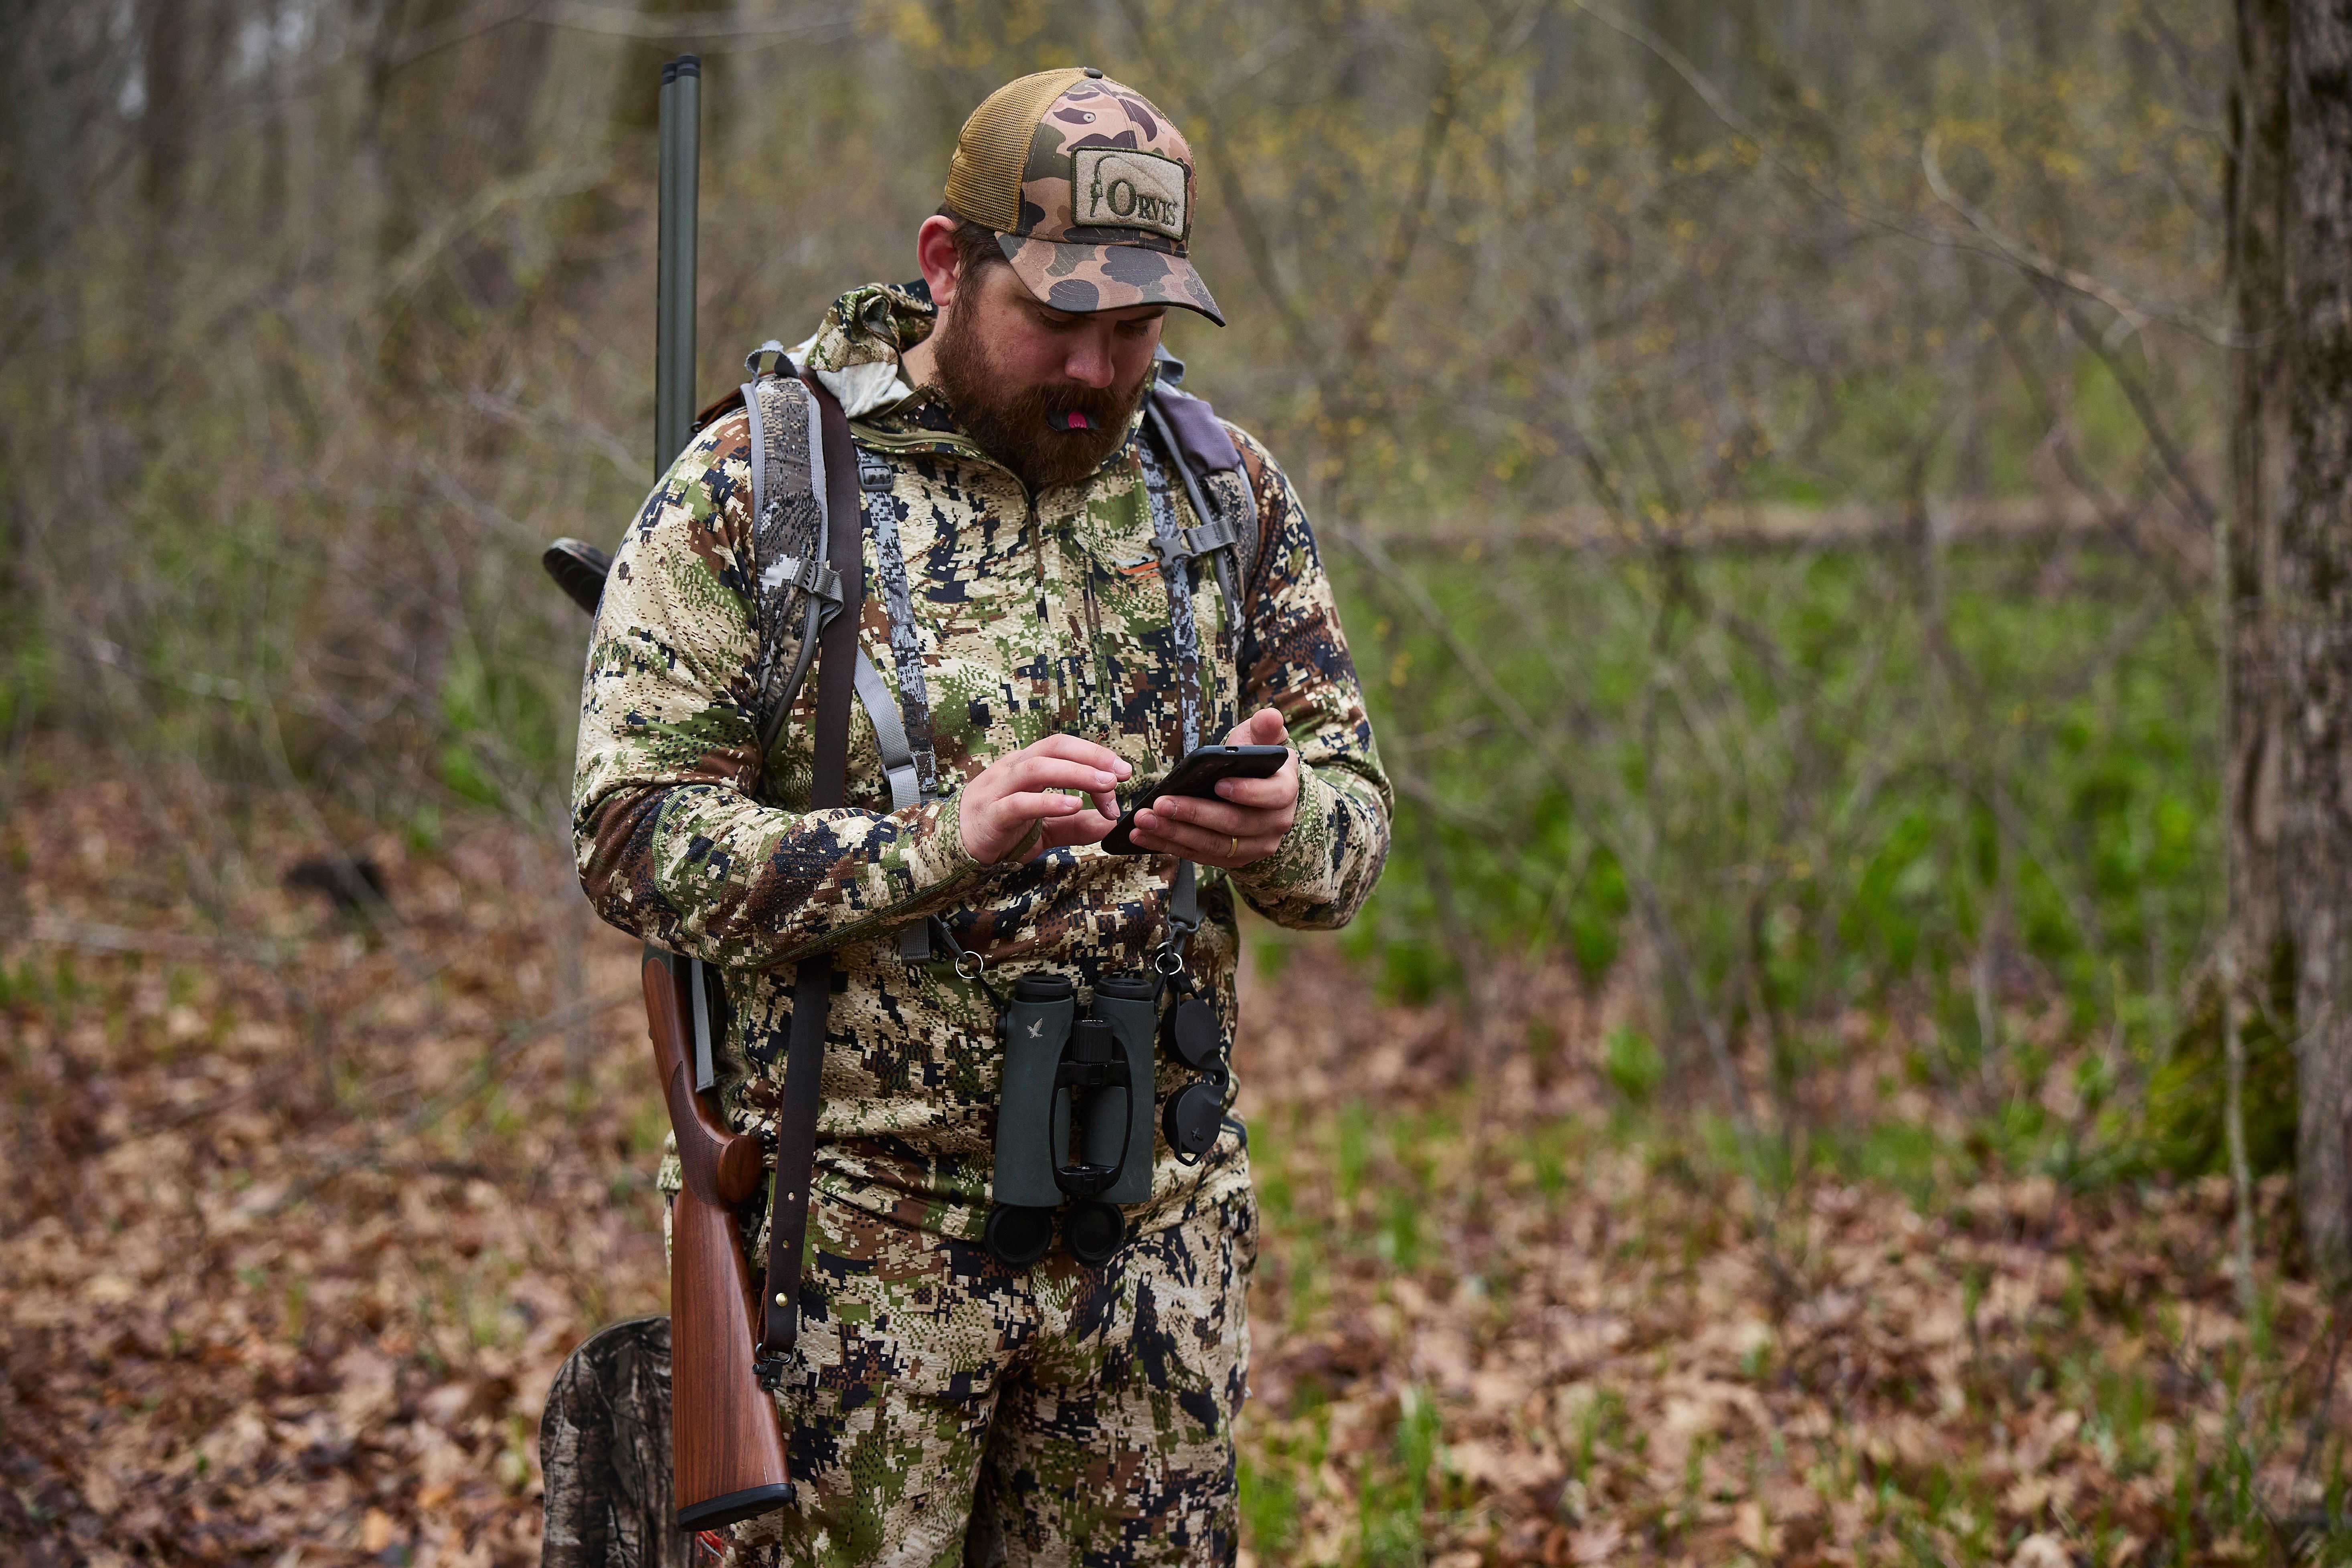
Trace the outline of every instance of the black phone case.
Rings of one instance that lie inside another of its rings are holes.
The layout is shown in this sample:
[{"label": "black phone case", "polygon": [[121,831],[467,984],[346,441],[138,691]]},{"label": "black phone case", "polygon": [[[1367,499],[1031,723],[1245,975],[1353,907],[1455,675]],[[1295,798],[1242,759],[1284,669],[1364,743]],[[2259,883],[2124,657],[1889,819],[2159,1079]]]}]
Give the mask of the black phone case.
[{"label": "black phone case", "polygon": [[1137,813],[1167,794],[1213,798],[1214,784],[1227,778],[1263,779],[1279,771],[1289,752],[1286,746],[1196,747],[1159,783],[1130,805],[1100,845],[1107,853],[1137,854],[1150,852],[1132,847],[1129,837]]}]

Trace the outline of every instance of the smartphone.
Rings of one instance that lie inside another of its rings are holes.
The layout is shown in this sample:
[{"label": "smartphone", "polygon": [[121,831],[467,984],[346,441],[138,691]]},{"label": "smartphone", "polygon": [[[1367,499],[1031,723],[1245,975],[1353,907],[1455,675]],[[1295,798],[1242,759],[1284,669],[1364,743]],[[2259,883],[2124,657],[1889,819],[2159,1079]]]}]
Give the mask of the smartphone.
[{"label": "smartphone", "polygon": [[1132,802],[1100,845],[1109,853],[1138,854],[1151,852],[1133,846],[1129,840],[1137,814],[1164,796],[1215,797],[1215,783],[1226,779],[1265,779],[1279,771],[1290,752],[1286,747],[1205,745],[1195,747],[1165,778]]}]

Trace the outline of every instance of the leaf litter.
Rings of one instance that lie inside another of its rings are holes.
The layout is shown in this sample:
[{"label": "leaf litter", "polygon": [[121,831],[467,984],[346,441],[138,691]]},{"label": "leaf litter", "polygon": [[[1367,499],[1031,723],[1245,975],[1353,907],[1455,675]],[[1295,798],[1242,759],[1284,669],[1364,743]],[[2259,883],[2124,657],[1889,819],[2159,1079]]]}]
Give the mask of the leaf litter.
[{"label": "leaf litter", "polygon": [[[1240,1476],[1246,1564],[1987,1562],[2018,1565],[2268,1561],[2337,1552],[2347,1410],[2330,1302],[2297,1272],[2284,1180],[2262,1185],[2255,1317],[2241,1315],[2230,1271],[2227,1184],[2112,1177],[2077,1184],[1986,1157],[1958,1095],[1913,1085],[1871,1020],[1853,1020],[1844,1067],[1794,1098],[1775,1142],[1793,1149],[1759,1224],[1729,1135],[1671,1075],[1650,1107],[1628,1099],[1608,1060],[1629,1002],[1547,970],[1498,974],[1465,1009],[1380,1003],[1330,943],[1254,944],[1239,1064],[1263,1223]],[[665,1124],[646,1061],[632,942],[585,917],[555,847],[489,816],[455,823],[433,850],[355,827],[388,905],[352,910],[270,875],[320,847],[264,824],[196,898],[178,847],[198,828],[79,757],[23,782],[5,829],[0,944],[7,1171],[0,1200],[0,1554],[7,1563],[525,1563],[538,1557],[537,1412],[562,1356],[598,1325],[666,1305],[654,1164]],[[1816,1151],[1873,1119],[1926,1129],[1946,1153],[1925,1179],[1873,1179]]]}]

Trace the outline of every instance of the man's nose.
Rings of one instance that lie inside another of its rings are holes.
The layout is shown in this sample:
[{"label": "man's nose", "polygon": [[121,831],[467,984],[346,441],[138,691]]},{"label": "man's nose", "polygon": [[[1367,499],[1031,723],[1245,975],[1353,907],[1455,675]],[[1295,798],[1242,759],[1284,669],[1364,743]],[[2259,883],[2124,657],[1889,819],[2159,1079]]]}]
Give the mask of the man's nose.
[{"label": "man's nose", "polygon": [[1107,331],[1090,330],[1078,334],[1066,361],[1065,373],[1071,379],[1097,390],[1108,389],[1115,382],[1115,371]]}]

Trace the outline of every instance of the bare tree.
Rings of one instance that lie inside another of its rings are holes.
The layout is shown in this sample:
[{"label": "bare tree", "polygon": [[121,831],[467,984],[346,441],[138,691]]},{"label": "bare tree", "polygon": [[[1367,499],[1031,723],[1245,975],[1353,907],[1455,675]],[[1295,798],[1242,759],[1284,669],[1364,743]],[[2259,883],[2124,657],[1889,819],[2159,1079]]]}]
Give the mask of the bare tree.
[{"label": "bare tree", "polygon": [[2236,388],[2238,519],[2226,555],[2232,916],[2252,954],[2268,954],[2282,941],[2294,967],[2299,1103],[2297,1173],[2305,1239],[2315,1265],[2340,1277],[2352,1262],[2352,281],[2343,260],[2352,241],[2352,8],[2337,0],[2241,0],[2238,9],[2240,73],[2232,209],[2236,298],[2243,356]]}]

